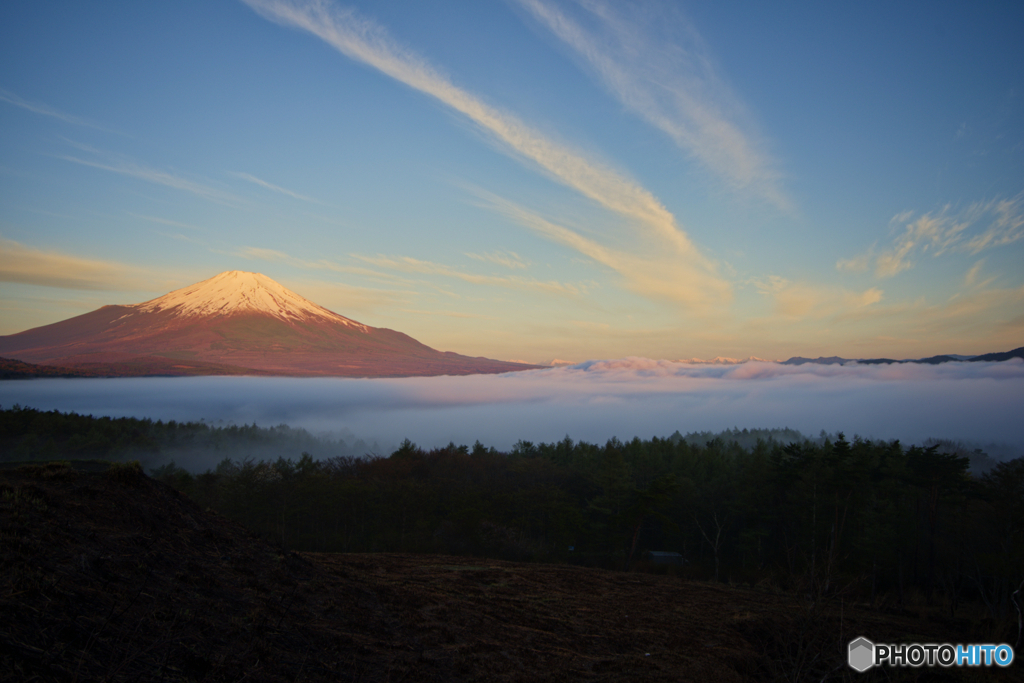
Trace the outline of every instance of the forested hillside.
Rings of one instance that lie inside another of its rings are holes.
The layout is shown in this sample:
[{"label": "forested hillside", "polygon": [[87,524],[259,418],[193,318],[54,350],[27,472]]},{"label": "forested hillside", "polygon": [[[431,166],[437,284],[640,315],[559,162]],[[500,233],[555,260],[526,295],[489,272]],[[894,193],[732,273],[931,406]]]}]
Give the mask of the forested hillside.
[{"label": "forested hillside", "polygon": [[[650,569],[643,557],[646,550],[679,552],[687,563],[673,570],[689,577],[755,585],[813,596],[841,595],[876,605],[939,604],[953,616],[967,600],[982,605],[993,623],[1017,616],[1010,596],[1024,580],[1024,457],[997,464],[984,475],[971,475],[967,456],[943,451],[941,443],[925,447],[843,437],[785,442],[757,437],[751,447],[719,437],[700,444],[680,435],[599,445],[565,439],[555,443],[519,442],[505,454],[479,443],[424,451],[408,440],[390,456],[326,455],[322,442],[301,431],[99,419],[19,409],[1,412],[0,437],[5,456],[105,457],[183,441],[208,448],[250,437],[255,455],[268,438],[286,439],[291,448],[305,441],[320,451],[268,461],[250,457],[224,458],[217,467],[196,475],[172,463],[151,469],[153,476],[175,486],[201,505],[227,515],[289,550],[326,552],[410,552],[476,555],[505,559],[566,562],[617,569]],[[36,452],[15,431],[21,423],[41,420],[50,436]]]}]

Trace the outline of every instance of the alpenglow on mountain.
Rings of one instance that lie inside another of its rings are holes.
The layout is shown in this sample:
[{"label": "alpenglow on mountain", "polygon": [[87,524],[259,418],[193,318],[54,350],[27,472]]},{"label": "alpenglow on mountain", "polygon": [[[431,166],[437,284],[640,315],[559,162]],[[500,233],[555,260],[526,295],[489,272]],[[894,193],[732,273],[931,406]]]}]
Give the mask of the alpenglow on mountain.
[{"label": "alpenglow on mountain", "polygon": [[260,273],[230,271],[146,302],[130,305],[108,305],[86,314],[12,335],[0,336],[0,356],[32,363],[92,370],[106,375],[176,375],[243,374],[306,376],[380,377],[482,374],[530,369],[534,366],[437,351],[402,333],[390,329],[370,327],[333,312],[298,295]]}]

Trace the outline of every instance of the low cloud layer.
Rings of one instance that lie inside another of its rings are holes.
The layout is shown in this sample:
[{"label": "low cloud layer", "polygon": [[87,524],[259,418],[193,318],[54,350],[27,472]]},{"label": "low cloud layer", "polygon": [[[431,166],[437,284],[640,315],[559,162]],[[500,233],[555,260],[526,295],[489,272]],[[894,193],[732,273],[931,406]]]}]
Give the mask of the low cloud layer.
[{"label": "low cloud layer", "polygon": [[46,380],[0,382],[0,406],[20,405],[97,415],[144,417],[271,426],[284,423],[319,433],[349,433],[388,450],[407,437],[424,447],[475,442],[508,450],[516,440],[553,441],[565,437],[601,443],[614,436],[625,439],[729,428],[790,427],[812,436],[823,430],[916,444],[929,437],[1024,445],[1024,428],[1019,419],[1019,407],[1024,404],[1024,362],[826,366],[753,362],[734,366],[699,366],[637,357],[504,375],[371,380],[219,377]]}]

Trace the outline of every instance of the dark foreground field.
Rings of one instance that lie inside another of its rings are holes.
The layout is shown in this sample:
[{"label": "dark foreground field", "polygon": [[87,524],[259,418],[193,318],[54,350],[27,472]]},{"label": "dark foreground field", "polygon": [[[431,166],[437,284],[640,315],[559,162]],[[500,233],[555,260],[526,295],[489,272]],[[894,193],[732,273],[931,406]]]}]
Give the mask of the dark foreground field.
[{"label": "dark foreground field", "polygon": [[1020,669],[937,669],[877,670],[862,676],[845,667],[845,643],[860,634],[878,642],[972,642],[971,624],[905,614],[884,614],[836,601],[816,605],[793,596],[654,575],[448,556],[301,554],[283,552],[130,466],[53,464],[0,470],[0,680],[53,681],[247,680],[397,681],[964,680],[1021,680]]}]

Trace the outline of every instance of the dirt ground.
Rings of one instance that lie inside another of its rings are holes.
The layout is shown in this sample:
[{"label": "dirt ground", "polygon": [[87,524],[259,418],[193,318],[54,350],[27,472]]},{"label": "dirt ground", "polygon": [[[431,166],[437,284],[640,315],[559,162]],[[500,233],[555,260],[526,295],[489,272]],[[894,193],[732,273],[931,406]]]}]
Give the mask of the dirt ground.
[{"label": "dirt ground", "polygon": [[1022,680],[1019,664],[1008,670],[923,668],[855,673],[845,665],[845,644],[861,634],[877,642],[957,642],[959,624],[877,612],[835,601],[816,605],[793,596],[656,575],[605,571],[572,566],[516,563],[464,557],[372,554],[298,554],[281,551],[213,512],[200,510],[186,497],[130,468],[76,462],[0,470],[0,680],[37,681],[621,681]]}]

